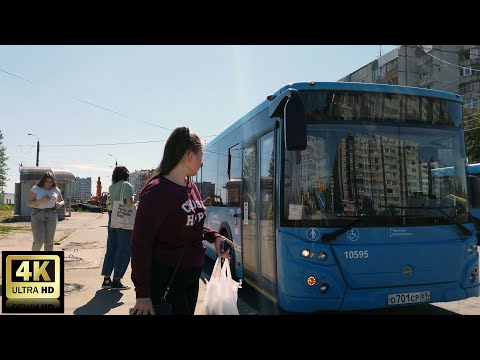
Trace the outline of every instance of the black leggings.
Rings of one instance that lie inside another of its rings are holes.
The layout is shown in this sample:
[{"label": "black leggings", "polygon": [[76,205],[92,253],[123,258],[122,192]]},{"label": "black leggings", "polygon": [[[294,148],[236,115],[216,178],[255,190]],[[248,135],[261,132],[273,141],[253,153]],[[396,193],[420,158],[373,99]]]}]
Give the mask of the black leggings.
[{"label": "black leggings", "polygon": [[[201,267],[183,269],[179,268],[176,274],[169,292],[166,299],[172,306],[172,313],[182,315],[193,315],[196,306],[199,288],[199,281],[202,269]],[[174,271],[174,267],[171,267],[159,265],[154,265],[152,271],[152,291],[151,295],[153,304],[158,304],[163,296],[166,288]]]}]

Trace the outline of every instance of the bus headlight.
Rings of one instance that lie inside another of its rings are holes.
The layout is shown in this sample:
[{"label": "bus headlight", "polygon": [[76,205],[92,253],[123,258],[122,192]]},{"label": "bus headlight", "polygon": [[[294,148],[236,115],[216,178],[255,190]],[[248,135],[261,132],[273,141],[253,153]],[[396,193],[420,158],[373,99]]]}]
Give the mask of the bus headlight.
[{"label": "bus headlight", "polygon": [[316,280],[314,276],[311,276],[307,278],[307,284],[310,286],[314,286],[316,284]]},{"label": "bus headlight", "polygon": [[471,274],[469,278],[469,281],[472,283],[474,283],[475,279],[475,274]]},{"label": "bus headlight", "polygon": [[302,252],[302,256],[306,258],[310,257],[312,254],[311,250],[309,249],[303,249]]},{"label": "bus headlight", "polygon": [[479,269],[478,265],[475,265],[474,270],[474,274],[477,275],[479,271]]},{"label": "bus headlight", "polygon": [[325,252],[321,251],[318,256],[319,260],[321,261],[325,261],[327,256],[327,254]]},{"label": "bus headlight", "polygon": [[468,249],[468,253],[470,253],[470,254],[476,251],[477,249],[477,245],[475,244],[473,244],[469,246]]},{"label": "bus headlight", "polygon": [[326,293],[328,290],[328,286],[329,288],[328,284],[324,283],[323,282],[320,286],[320,292],[322,293]]}]

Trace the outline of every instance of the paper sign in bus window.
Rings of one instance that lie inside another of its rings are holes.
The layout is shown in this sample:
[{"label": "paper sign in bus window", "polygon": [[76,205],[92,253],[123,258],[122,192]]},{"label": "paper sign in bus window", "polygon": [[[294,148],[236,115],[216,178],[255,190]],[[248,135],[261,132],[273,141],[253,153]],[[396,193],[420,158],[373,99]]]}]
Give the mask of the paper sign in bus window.
[{"label": "paper sign in bus window", "polygon": [[302,219],[302,215],[303,207],[302,205],[293,204],[289,204],[289,210],[288,219],[291,220],[300,220]]},{"label": "paper sign in bus window", "polygon": [[248,215],[249,217],[248,210],[248,202],[244,202],[244,224],[247,225],[248,225]]}]

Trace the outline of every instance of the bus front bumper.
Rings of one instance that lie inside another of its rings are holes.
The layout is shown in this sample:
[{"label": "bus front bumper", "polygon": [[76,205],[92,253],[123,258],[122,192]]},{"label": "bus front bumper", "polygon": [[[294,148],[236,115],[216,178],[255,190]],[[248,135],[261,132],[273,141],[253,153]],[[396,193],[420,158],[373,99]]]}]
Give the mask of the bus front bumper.
[{"label": "bus front bumper", "polygon": [[[424,285],[405,287],[368,289],[353,290],[347,288],[343,298],[309,298],[295,297],[279,292],[279,304],[285,310],[291,312],[303,312],[307,313],[321,311],[333,311],[366,310],[380,308],[391,308],[401,306],[412,306],[430,303],[456,301],[480,295],[480,284],[467,288],[463,288],[455,282],[430,285]],[[430,291],[430,301],[410,304],[394,305],[388,305],[388,294],[403,294],[410,293],[423,292]]]}]

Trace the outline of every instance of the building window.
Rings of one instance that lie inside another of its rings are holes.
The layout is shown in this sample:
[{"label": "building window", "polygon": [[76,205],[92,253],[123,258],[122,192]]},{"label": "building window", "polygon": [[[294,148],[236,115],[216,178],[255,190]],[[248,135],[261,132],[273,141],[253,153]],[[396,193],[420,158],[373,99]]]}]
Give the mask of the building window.
[{"label": "building window", "polygon": [[387,70],[386,69],[386,65],[384,65],[374,70],[374,78],[377,78],[386,74]]},{"label": "building window", "polygon": [[389,62],[385,65],[386,67],[386,71],[387,73],[393,70],[396,70],[398,67],[397,59],[395,59]]},{"label": "building window", "polygon": [[421,60],[421,63],[422,65],[428,63],[432,63],[433,61],[433,57],[428,54],[424,54]]},{"label": "building window", "polygon": [[390,84],[393,85],[398,85],[398,77],[394,77],[396,78],[393,78],[390,80],[389,81]]},{"label": "building window", "polygon": [[478,107],[480,105],[480,101],[479,99],[475,99],[469,98],[467,99],[465,99],[465,106],[471,108]]},{"label": "building window", "polygon": [[460,94],[465,94],[470,92],[479,91],[480,91],[480,83],[478,82],[474,83],[469,83],[465,85],[466,86],[460,88]]},{"label": "building window", "polygon": [[425,68],[425,69],[418,72],[418,81],[422,81],[431,77],[432,77],[433,69],[432,67],[428,67],[430,68]]},{"label": "building window", "polygon": [[480,49],[470,49],[470,59],[475,59],[480,58]]},{"label": "building window", "polygon": [[471,67],[465,67],[460,69],[460,76],[465,76],[463,77],[470,76],[472,74],[472,70]]}]

